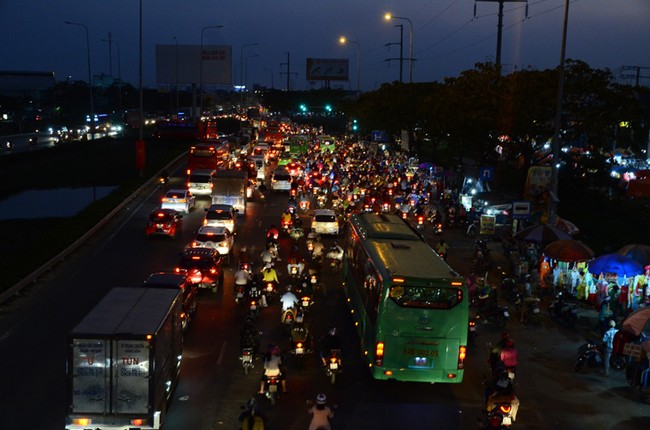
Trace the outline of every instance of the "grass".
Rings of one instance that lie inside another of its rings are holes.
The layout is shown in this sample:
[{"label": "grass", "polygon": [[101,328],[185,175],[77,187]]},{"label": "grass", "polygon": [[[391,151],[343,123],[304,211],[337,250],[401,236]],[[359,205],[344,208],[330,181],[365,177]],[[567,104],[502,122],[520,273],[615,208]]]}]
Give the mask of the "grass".
[{"label": "grass", "polygon": [[0,261],[0,293],[6,290],[55,256],[91,228],[136,189],[159,171],[173,159],[187,150],[189,145],[178,142],[155,141],[146,143],[146,166],[142,173],[136,168],[135,141],[131,139],[103,139],[90,142],[76,142],[53,148],[13,154],[0,157],[0,199],[26,190],[88,187],[97,186],[116,186],[116,190],[106,197],[91,204],[74,217],[0,221],[0,247],[3,257]]}]

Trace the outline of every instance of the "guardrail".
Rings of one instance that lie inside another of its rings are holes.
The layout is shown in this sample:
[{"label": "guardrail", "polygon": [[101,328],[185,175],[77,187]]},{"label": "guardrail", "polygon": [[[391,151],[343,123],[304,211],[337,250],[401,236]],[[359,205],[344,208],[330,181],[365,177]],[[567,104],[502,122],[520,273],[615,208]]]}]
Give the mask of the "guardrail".
[{"label": "guardrail", "polygon": [[187,154],[181,154],[158,172],[154,177],[143,184],[103,218],[94,226],[78,239],[61,252],[34,271],[29,275],[5,291],[0,294],[0,305],[12,297],[19,294],[26,287],[36,282],[41,276],[54,268],[81,245],[92,236],[117,214],[142,193],[144,189],[152,185],[152,182],[157,181],[164,170],[169,171],[173,165],[179,162]]}]

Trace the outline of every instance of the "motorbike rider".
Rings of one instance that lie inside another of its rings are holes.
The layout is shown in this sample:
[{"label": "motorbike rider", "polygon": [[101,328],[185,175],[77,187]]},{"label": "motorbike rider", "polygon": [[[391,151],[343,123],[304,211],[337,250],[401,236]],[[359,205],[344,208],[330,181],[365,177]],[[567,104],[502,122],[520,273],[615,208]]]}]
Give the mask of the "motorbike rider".
[{"label": "motorbike rider", "polygon": [[318,258],[322,257],[324,249],[325,248],[320,236],[317,236],[313,245],[312,256],[314,258]]},{"label": "motorbike rider", "polygon": [[235,280],[235,285],[238,286],[244,287],[247,285],[251,278],[250,274],[247,270],[242,267],[244,266],[240,266],[240,267],[237,271],[234,276]]},{"label": "motorbike rider", "polygon": [[303,315],[300,312],[296,317],[295,321],[292,323],[290,333],[290,339],[292,343],[296,343],[300,342],[304,344],[306,349],[310,342],[310,334],[309,327],[305,324]]},{"label": "motorbike rider", "polygon": [[241,430],[264,430],[266,420],[264,416],[261,412],[259,405],[256,399],[253,396],[247,403],[246,409],[241,413],[239,417],[239,421],[241,424]]},{"label": "motorbike rider", "polygon": [[297,245],[293,245],[291,249],[289,257],[287,261],[287,272],[290,273],[291,266],[298,266],[298,275],[301,276],[303,272],[305,266],[303,257],[300,253]]},{"label": "motorbike rider", "polygon": [[254,358],[259,352],[259,338],[256,330],[252,323],[245,323],[240,332],[240,350],[247,348],[251,348]]},{"label": "motorbike rider", "polygon": [[520,404],[519,400],[515,394],[513,385],[507,374],[502,374],[499,378],[495,378],[491,382],[487,384],[486,391],[486,411],[489,413],[501,403],[508,403],[511,407],[510,415],[514,423],[516,420],[517,412]]},{"label": "motorbike rider", "polygon": [[441,238],[439,242],[436,246],[436,251],[446,262],[448,253],[449,247],[445,240]]},{"label": "motorbike rider", "polygon": [[274,243],[277,243],[279,236],[279,232],[275,224],[272,224],[267,231],[266,236],[267,242],[270,241]]},{"label": "motorbike rider", "polygon": [[277,284],[279,283],[277,273],[270,263],[267,263],[264,268],[262,272],[263,277],[263,281],[264,283],[273,282]]},{"label": "motorbike rider", "polygon": [[293,216],[289,209],[288,209],[284,211],[281,216],[281,221],[283,226],[288,225],[290,225],[293,221]]},{"label": "motorbike rider", "polygon": [[267,244],[265,248],[261,253],[260,255],[262,262],[265,266],[268,264],[272,264],[273,260],[273,255],[270,250],[271,246],[271,244]]},{"label": "motorbike rider", "polygon": [[488,363],[492,371],[492,375],[496,374],[496,370],[501,364],[501,354],[507,343],[510,338],[508,332],[504,330],[501,334],[500,340],[491,348],[489,356]]},{"label": "motorbike rider", "polygon": [[296,196],[291,195],[288,201],[288,207],[292,207],[294,210],[294,211],[298,209],[298,203],[295,197]]},{"label": "motorbike rider", "polygon": [[264,372],[261,379],[260,389],[259,394],[264,394],[265,384],[269,377],[274,376],[278,376],[281,383],[283,393],[287,393],[286,386],[286,381],[284,373],[282,370],[282,360],[280,348],[276,345],[271,345],[268,352],[265,357],[263,366],[264,368]]},{"label": "motorbike rider", "polygon": [[308,430],[331,430],[331,426],[329,420],[333,418],[334,413],[330,407],[326,405],[327,398],[325,394],[319,393],[316,397],[316,405],[311,406],[311,408],[307,412],[313,415]]},{"label": "motorbike rider", "polygon": [[321,344],[321,360],[323,366],[327,366],[327,358],[331,355],[333,350],[341,350],[341,340],[337,333],[337,330],[335,326],[330,326],[327,333],[323,338]]},{"label": "motorbike rider", "polygon": [[291,290],[293,288],[289,284],[285,293],[281,296],[280,300],[282,307],[282,317],[281,319],[283,323],[286,319],[286,315],[288,311],[295,313],[295,309],[298,307],[299,301],[297,297]]},{"label": "motorbike rider", "polygon": [[239,252],[238,257],[240,265],[249,264],[250,266],[250,253],[247,247],[246,246],[242,246]]},{"label": "motorbike rider", "polygon": [[329,248],[326,256],[327,258],[336,260],[341,261],[343,258],[344,251],[342,247],[336,242],[334,242],[330,248]]},{"label": "motorbike rider", "polygon": [[505,342],[505,345],[502,349],[500,355],[500,361],[506,370],[510,370],[514,373],[518,364],[518,352],[514,345],[514,342],[512,338],[508,338]]}]

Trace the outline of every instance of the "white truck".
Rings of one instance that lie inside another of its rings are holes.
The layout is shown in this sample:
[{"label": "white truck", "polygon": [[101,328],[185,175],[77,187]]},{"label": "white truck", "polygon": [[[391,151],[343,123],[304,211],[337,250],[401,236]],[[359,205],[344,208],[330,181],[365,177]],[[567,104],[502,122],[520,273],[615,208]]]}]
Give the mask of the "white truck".
[{"label": "white truck", "polygon": [[247,202],[248,198],[252,192],[253,188],[249,183],[248,177],[246,172],[238,170],[218,170],[213,179],[212,200],[212,204],[224,204],[233,206],[237,211],[238,215],[242,216],[245,215]]},{"label": "white truck", "polygon": [[114,288],[99,302],[69,334],[67,365],[68,393],[68,410],[65,428],[70,430],[127,429],[149,430],[161,428],[178,379],[183,340],[181,291],[172,289],[130,288]]}]

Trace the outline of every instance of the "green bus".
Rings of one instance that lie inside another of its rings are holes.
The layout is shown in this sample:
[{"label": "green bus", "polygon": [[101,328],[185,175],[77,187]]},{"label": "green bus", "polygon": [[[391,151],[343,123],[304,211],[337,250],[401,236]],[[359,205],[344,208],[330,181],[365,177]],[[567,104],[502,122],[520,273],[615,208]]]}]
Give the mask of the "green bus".
[{"label": "green bus", "polygon": [[309,149],[309,140],[308,136],[304,135],[292,135],[289,139],[289,152],[293,155],[299,155],[306,154]]},{"label": "green bus", "polygon": [[371,374],[375,379],[424,382],[459,383],[463,381],[468,331],[469,303],[465,279],[454,271],[423,239],[421,235],[397,215],[367,213],[351,216],[345,236],[344,288],[354,323],[360,339],[362,352],[368,363]]}]

